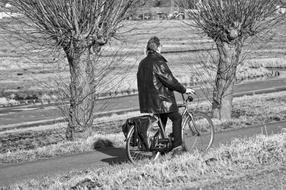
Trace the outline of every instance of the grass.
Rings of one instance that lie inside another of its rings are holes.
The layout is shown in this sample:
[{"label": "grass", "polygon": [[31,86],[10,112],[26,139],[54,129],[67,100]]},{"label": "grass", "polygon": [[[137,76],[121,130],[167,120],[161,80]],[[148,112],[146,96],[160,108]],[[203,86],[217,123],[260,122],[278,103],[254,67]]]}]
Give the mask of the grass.
[{"label": "grass", "polygon": [[264,59],[260,59],[248,60],[246,63],[246,65],[253,68],[258,68],[262,67],[267,68],[284,68],[282,69],[286,68],[286,63],[285,59],[281,58],[262,58]]},{"label": "grass", "polygon": [[285,165],[280,165],[273,167],[265,168],[260,171],[254,172],[252,172],[246,175],[240,177],[229,179],[225,179],[209,185],[204,186],[204,190],[218,190],[222,189],[227,190],[240,189],[249,190],[258,189],[262,190],[277,189],[285,189],[286,187],[286,169]]},{"label": "grass", "polygon": [[223,145],[206,153],[202,153],[196,152],[192,154],[187,153],[173,157],[169,155],[161,158],[157,162],[142,161],[135,165],[126,163],[128,164],[115,165],[93,170],[92,168],[84,171],[74,171],[54,177],[47,177],[43,179],[26,181],[22,183],[11,185],[2,189],[87,189],[92,188],[97,189],[171,189],[202,188],[207,185],[223,180],[227,180],[255,173],[268,168],[281,166],[282,168],[286,158],[286,133],[270,136],[261,136],[245,139],[236,139],[229,145]]},{"label": "grass", "polygon": [[[229,121],[220,121],[215,119],[214,121],[217,130],[222,130],[230,128],[238,128],[247,127],[251,125],[255,125],[278,121],[286,121],[286,91],[281,91],[283,92],[278,92],[266,94],[262,94],[250,96],[246,96],[238,97],[234,98],[233,102],[232,119]],[[208,111],[212,108],[209,103],[205,102],[200,104],[193,104],[193,108],[200,110]]]},{"label": "grass", "polygon": [[238,68],[236,74],[236,78],[238,81],[242,81],[246,79],[249,79],[259,77],[267,77],[272,75],[272,72],[269,70],[261,66],[262,67],[254,68],[247,66],[249,65],[244,65],[242,66],[238,66]]},{"label": "grass", "polygon": [[[71,142],[62,141],[55,144],[42,147],[38,147],[34,149],[10,151],[0,154],[0,164],[11,163],[18,163],[40,159],[44,159],[63,155],[84,152],[93,151],[96,145],[121,147],[125,145],[123,133],[121,131],[121,124],[125,119],[139,115],[139,111],[122,115],[115,115],[108,117],[98,118],[95,122],[102,123],[104,127],[99,127],[94,130],[89,130],[85,133],[77,137],[77,141]],[[234,99],[233,119],[229,121],[222,121],[214,119],[215,130],[219,131],[231,129],[248,127],[252,125],[263,125],[275,121],[286,121],[286,92],[276,92],[278,93],[265,94],[250,96],[238,97]],[[58,128],[65,128],[67,124],[61,124],[61,126],[54,125],[50,127],[46,126],[45,129],[37,128],[27,130],[42,130],[44,134],[46,130],[54,130]],[[193,103],[193,108],[203,110],[208,110],[211,106],[205,102],[198,105]],[[17,130],[12,133],[17,133],[21,137],[21,131]],[[108,124],[104,123],[112,121],[114,125]],[[167,128],[171,128],[171,124],[169,121]],[[51,135],[50,139],[54,141],[53,137]],[[35,144],[32,140],[30,144]],[[108,143],[104,145],[104,141]]]}]

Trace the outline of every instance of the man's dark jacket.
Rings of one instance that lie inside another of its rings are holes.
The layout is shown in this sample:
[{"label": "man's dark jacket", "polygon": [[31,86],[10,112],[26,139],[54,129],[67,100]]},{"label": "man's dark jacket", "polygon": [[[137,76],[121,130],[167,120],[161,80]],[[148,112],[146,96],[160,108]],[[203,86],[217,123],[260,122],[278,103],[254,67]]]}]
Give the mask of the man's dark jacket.
[{"label": "man's dark jacket", "polygon": [[153,113],[157,114],[174,112],[178,111],[178,109],[174,94],[174,91],[177,91],[181,93],[185,93],[186,89],[182,86],[174,76],[167,65],[167,61],[163,56],[158,53],[154,51],[149,51],[147,57],[142,60],[139,65],[137,75],[137,82],[139,95],[139,99],[140,109],[141,113]]}]

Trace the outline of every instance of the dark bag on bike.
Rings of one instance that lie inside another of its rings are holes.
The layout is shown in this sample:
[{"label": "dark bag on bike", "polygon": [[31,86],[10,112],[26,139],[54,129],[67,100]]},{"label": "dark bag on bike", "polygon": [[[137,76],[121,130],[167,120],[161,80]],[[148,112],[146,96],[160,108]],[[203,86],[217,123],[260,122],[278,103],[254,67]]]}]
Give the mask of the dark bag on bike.
[{"label": "dark bag on bike", "polygon": [[152,123],[157,120],[155,118],[149,115],[143,115],[145,116],[141,116],[129,118],[126,121],[122,126],[122,130],[124,134],[125,138],[127,138],[127,135],[132,126],[134,126],[134,134],[131,140],[132,144],[130,145],[134,146],[137,146],[138,144],[138,140],[143,143],[146,149],[148,149],[150,148],[150,144],[148,139],[147,132],[150,127],[152,127]]}]

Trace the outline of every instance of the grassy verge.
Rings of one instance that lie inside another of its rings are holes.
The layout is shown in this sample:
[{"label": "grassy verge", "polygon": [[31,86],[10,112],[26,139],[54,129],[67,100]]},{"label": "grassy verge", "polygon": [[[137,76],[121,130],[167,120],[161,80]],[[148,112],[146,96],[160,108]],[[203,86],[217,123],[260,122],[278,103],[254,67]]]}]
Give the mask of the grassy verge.
[{"label": "grassy verge", "polygon": [[252,68],[258,68],[262,67],[269,68],[286,68],[286,63],[285,59],[279,58],[266,58],[262,59],[255,59],[246,61],[246,65]]},{"label": "grassy verge", "polygon": [[37,180],[28,181],[5,188],[8,189],[87,189],[92,188],[97,189],[172,189],[199,188],[223,180],[237,178],[244,176],[248,174],[257,172],[266,168],[282,166],[286,158],[286,133],[270,136],[259,136],[246,139],[236,139],[229,145],[224,145],[205,154],[201,154],[197,152],[193,154],[186,153],[179,156],[176,156],[170,159],[170,154],[154,162],[143,161],[135,165],[131,164],[125,164],[110,166],[101,169],[69,172],[65,175]]},{"label": "grassy verge", "polygon": [[249,79],[263,77],[275,77],[273,73],[269,70],[263,67],[261,67],[253,68],[246,65],[242,65],[244,66],[238,66],[238,68],[236,74],[236,80],[241,82],[242,81]]},{"label": "grassy verge", "polygon": [[[214,122],[216,126],[216,130],[223,130],[231,128],[240,128],[247,127],[251,125],[255,125],[264,124],[271,122],[280,121],[286,121],[286,92],[282,91],[283,92],[277,92],[273,93],[238,97],[234,98],[233,102],[232,119],[228,121],[220,121],[215,119]],[[210,111],[211,108],[209,103],[204,102],[200,104],[194,104],[194,107],[199,110]]]},{"label": "grassy verge", "polygon": [[278,189],[286,189],[286,165],[284,164],[282,165],[281,165],[269,167],[264,168],[260,171],[249,172],[249,173],[243,176],[239,177],[220,180],[219,182],[215,183],[209,184],[203,187],[204,190],[222,190],[220,189],[228,190],[239,189],[250,190],[257,189],[261,190]]},{"label": "grassy verge", "polygon": [[[49,127],[45,127],[46,129],[42,130],[41,133],[48,133],[45,131],[55,131],[50,136],[46,134],[44,140],[47,145],[40,147],[35,147],[31,149],[24,148],[13,151],[8,151],[0,153],[0,164],[11,163],[16,163],[54,157],[69,154],[82,152],[93,151],[98,146],[115,146],[117,147],[124,146],[124,137],[121,131],[121,124],[124,119],[138,115],[140,112],[136,112],[123,115],[115,115],[98,119],[95,121],[102,124],[84,133],[85,134],[78,135],[76,140],[72,142],[67,142],[62,140],[58,142],[55,140],[60,136],[64,136],[66,124],[62,124],[56,132],[55,126]],[[224,121],[214,120],[215,127],[216,131],[238,128],[248,127],[252,125],[263,124],[274,121],[282,121],[286,120],[286,92],[279,92],[275,93],[240,97],[234,99],[234,106],[232,115],[233,119],[229,121]],[[208,110],[211,106],[205,102],[198,105],[194,104],[195,108],[202,110]],[[34,138],[29,138],[27,144],[27,145],[34,144],[41,141],[41,138],[35,140]],[[8,145],[13,146],[16,142],[17,137],[15,137],[13,142],[8,140]],[[15,131],[16,136],[23,137],[23,132]],[[37,134],[39,133],[40,127],[34,129]],[[17,143],[23,145],[23,140]],[[31,136],[33,133],[33,129],[30,129]],[[4,138],[0,133],[0,138]],[[14,147],[19,147],[18,145],[14,145]],[[63,134],[59,134],[60,130]],[[172,124],[169,121],[168,125]],[[54,143],[49,145],[49,142]]]},{"label": "grassy verge", "polygon": [[[122,115],[113,115],[110,117],[97,118],[95,121],[96,123],[93,128],[86,131],[84,133],[76,134],[76,140],[71,142],[64,141],[66,123],[61,123],[47,126],[30,128],[26,129],[14,130],[8,133],[4,132],[0,132],[1,151],[0,156],[0,164],[15,163],[19,163],[41,159],[45,159],[58,156],[76,153],[92,151],[96,148],[101,147],[112,146],[119,147],[124,145],[124,136],[121,132],[121,128],[122,120],[139,115],[139,112],[135,112]],[[29,136],[25,140],[24,136]],[[46,145],[42,146],[45,142]]]},{"label": "grassy verge", "polygon": [[42,159],[46,159],[59,156],[74,154],[72,153],[88,152],[100,147],[117,146],[123,146],[124,138],[123,134],[119,133],[115,134],[103,135],[92,132],[87,138],[80,138],[74,141],[70,142],[65,141],[50,145],[46,146],[28,150],[20,150],[12,152],[7,152],[0,155],[0,164],[15,163],[19,163],[36,160]]}]

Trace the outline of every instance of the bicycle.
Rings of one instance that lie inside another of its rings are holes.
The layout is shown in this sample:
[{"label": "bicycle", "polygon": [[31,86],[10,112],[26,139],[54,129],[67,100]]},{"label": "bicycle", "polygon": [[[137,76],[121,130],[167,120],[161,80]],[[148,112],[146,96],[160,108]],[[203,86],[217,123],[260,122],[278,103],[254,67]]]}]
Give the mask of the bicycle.
[{"label": "bicycle", "polygon": [[[169,152],[172,148],[172,135],[167,136],[166,132],[163,126],[160,118],[156,115],[151,116],[156,120],[152,123],[154,127],[150,127],[147,132],[147,143],[137,132],[136,126],[132,126],[129,131],[126,138],[126,148],[128,159],[133,163],[146,158],[156,160],[161,154],[165,154]],[[202,112],[194,112],[188,109],[188,105],[193,101],[193,97],[189,94],[186,99],[182,93],[183,105],[178,105],[179,108],[184,108],[182,115],[183,118],[182,123],[182,129],[183,145],[186,151],[191,152],[192,150],[207,151],[211,146],[213,142],[214,138],[214,126],[212,121],[208,115]]]}]

